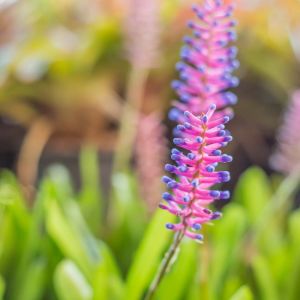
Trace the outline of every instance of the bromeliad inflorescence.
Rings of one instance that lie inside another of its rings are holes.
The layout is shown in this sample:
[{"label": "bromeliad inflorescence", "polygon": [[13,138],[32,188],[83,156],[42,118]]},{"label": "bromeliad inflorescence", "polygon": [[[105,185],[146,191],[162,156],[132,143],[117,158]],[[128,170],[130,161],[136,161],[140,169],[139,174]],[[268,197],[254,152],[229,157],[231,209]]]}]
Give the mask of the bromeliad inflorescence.
[{"label": "bromeliad inflorescence", "polygon": [[230,174],[226,171],[216,171],[218,164],[232,161],[232,157],[223,153],[220,149],[228,144],[232,139],[229,131],[225,129],[225,124],[232,118],[233,114],[229,106],[236,103],[237,97],[227,89],[238,86],[238,79],[230,74],[240,65],[236,59],[237,49],[227,44],[236,39],[236,35],[233,29],[235,22],[230,19],[233,7],[217,0],[206,0],[202,7],[194,6],[193,9],[198,18],[199,22],[188,22],[189,27],[194,30],[194,37],[186,37],[184,40],[186,44],[183,48],[181,54],[182,61],[177,64],[177,68],[180,73],[180,80],[172,82],[172,86],[175,90],[179,98],[169,113],[170,119],[179,122],[174,131],[174,144],[184,150],[173,149],[171,153],[171,159],[175,161],[175,165],[167,164],[165,169],[176,176],[176,180],[167,176],[163,176],[163,180],[172,192],[163,194],[164,203],[160,203],[160,207],[179,217],[181,222],[174,224],[166,224],[168,229],[180,232],[184,235],[196,240],[202,240],[203,236],[198,233],[202,224],[217,219],[221,216],[221,212],[212,212],[207,206],[217,199],[226,199],[230,197],[229,191],[210,190],[215,184],[230,181]]},{"label": "bromeliad inflorescence", "polygon": [[223,4],[222,1],[214,0],[206,0],[202,7],[193,6],[193,10],[196,14],[198,18],[198,22],[189,21],[188,25],[193,31],[193,37],[189,36],[184,38],[185,44],[181,51],[181,61],[175,66],[179,72],[180,80],[176,80],[171,84],[180,99],[174,102],[174,106],[170,111],[169,116],[171,120],[178,121],[182,120],[183,112],[187,110],[198,116],[207,110],[211,104],[215,104],[219,112],[214,115],[217,117],[221,114],[232,115],[232,111],[227,107],[237,103],[237,97],[227,89],[238,86],[239,82],[237,77],[232,76],[232,72],[239,67],[239,62],[236,60],[237,50],[236,46],[229,46],[229,42],[236,40],[236,34],[234,30],[236,23],[231,17],[233,10],[233,6]]}]

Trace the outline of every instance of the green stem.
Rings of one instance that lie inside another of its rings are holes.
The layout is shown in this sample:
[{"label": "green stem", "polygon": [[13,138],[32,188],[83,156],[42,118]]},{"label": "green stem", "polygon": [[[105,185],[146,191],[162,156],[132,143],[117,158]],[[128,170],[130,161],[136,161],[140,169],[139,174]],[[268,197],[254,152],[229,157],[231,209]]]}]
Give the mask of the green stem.
[{"label": "green stem", "polygon": [[113,173],[115,173],[126,170],[129,166],[134,141],[136,134],[138,122],[139,113],[142,102],[145,85],[148,75],[149,71],[147,69],[133,68],[130,73],[128,82],[127,87],[126,97],[126,102],[124,105],[123,114],[120,126],[119,136],[115,154],[113,169]]},{"label": "green stem", "polygon": [[153,299],[153,297],[160,283],[165,275],[166,275],[169,268],[173,260],[173,258],[176,254],[180,244],[184,236],[184,235],[183,231],[178,231],[176,235],[173,242],[170,246],[163,259],[157,273],[156,274],[154,278],[144,299],[145,300],[149,300]]}]

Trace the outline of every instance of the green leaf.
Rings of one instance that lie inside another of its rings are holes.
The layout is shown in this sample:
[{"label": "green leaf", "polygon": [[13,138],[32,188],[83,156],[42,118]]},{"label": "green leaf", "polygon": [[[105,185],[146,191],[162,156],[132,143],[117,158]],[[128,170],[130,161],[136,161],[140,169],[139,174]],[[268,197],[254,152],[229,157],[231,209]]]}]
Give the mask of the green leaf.
[{"label": "green leaf", "polygon": [[287,249],[289,259],[288,266],[285,273],[290,275],[286,278],[286,282],[284,292],[287,300],[296,300],[299,298],[300,288],[299,284],[300,272],[300,255],[299,257],[300,249],[300,237],[299,233],[300,223],[300,210],[298,209],[297,211],[293,212],[289,219],[289,234],[290,248]]},{"label": "green leaf", "polygon": [[192,240],[183,240],[180,247],[180,251],[176,260],[174,264],[169,272],[162,281],[159,288],[157,292],[157,299],[179,300],[185,298],[185,294],[188,289],[193,281],[194,273],[195,273],[198,261],[197,260],[197,252],[201,246]]},{"label": "green leaf", "polygon": [[3,300],[4,299],[5,287],[5,283],[4,279],[0,274],[0,300]]},{"label": "green leaf", "polygon": [[98,157],[96,149],[86,146],[81,150],[80,155],[80,165],[81,183],[82,185],[79,197],[80,206],[84,216],[88,224],[90,229],[93,233],[98,235],[102,218],[102,208],[101,208],[103,200],[101,196],[100,180],[99,169]]},{"label": "green leaf", "polygon": [[[44,294],[47,283],[48,278],[47,269],[47,264],[44,259],[38,258],[33,261],[29,264],[25,274],[24,275],[23,280],[18,288],[18,295],[15,299],[24,300],[22,299],[38,300],[42,299]],[[11,295],[9,299],[13,299]]]},{"label": "green leaf", "polygon": [[230,299],[231,300],[254,300],[254,297],[250,289],[247,285],[243,285],[245,286],[240,287],[237,291]]},{"label": "green leaf", "polygon": [[235,203],[241,203],[245,209],[248,215],[249,220],[252,224],[256,221],[259,216],[259,212],[263,210],[270,199],[272,195],[272,191],[269,180],[263,170],[257,167],[252,167],[245,171],[239,180],[234,194],[233,201]]},{"label": "green leaf", "polygon": [[80,209],[78,205],[74,200],[66,199],[62,202],[57,200],[57,191],[53,182],[49,182],[52,190],[46,202],[47,208],[46,222],[48,232],[64,255],[76,263],[94,290],[95,299],[100,300],[106,300],[109,295],[113,299],[118,299],[123,289],[123,284],[118,270],[111,253],[105,244],[96,240],[89,230],[87,225],[82,217]]},{"label": "green leaf", "polygon": [[277,291],[277,287],[275,282],[273,278],[273,274],[270,272],[270,268],[265,258],[259,255],[254,258],[252,266],[257,285],[259,290],[260,296],[261,299],[268,300],[273,300],[280,299]]},{"label": "green leaf", "polygon": [[124,284],[122,280],[120,272],[113,256],[109,248],[102,242],[98,242],[100,251],[103,258],[103,264],[97,269],[93,278],[92,286],[94,291],[94,299],[106,299],[108,294],[110,300],[117,300],[121,299],[124,292]]},{"label": "green leaf", "polygon": [[174,220],[174,216],[162,210],[158,210],[153,217],[146,231],[143,239],[136,253],[133,258],[133,261],[128,274],[124,299],[137,300],[141,299],[143,294],[149,285],[158,267],[164,251],[169,243],[172,233],[165,229],[165,224]]},{"label": "green leaf", "polygon": [[137,247],[144,233],[147,220],[146,211],[144,203],[139,195],[136,177],[130,173],[118,173],[113,176],[112,189],[112,197],[109,203],[109,223],[111,227],[110,234],[108,238],[109,242],[115,253],[117,253],[118,261],[124,270],[128,270],[130,261],[127,259]]},{"label": "green leaf", "polygon": [[212,299],[220,299],[223,293],[224,285],[230,273],[234,272],[241,260],[243,241],[246,229],[247,219],[245,210],[239,205],[232,203],[226,207],[223,214],[223,218],[216,222],[215,221],[214,228],[207,235],[212,237],[212,249],[208,255],[211,257],[210,272],[209,274],[204,274],[209,285]]},{"label": "green leaf", "polygon": [[97,245],[95,240],[91,235],[84,223],[79,208],[74,201],[66,201],[63,205],[63,207],[60,206],[54,197],[48,197],[46,204],[47,210],[46,221],[47,229],[49,234],[57,244],[59,248],[65,256],[75,261],[83,271],[86,276],[91,279],[91,271],[97,266],[100,261]]},{"label": "green leaf", "polygon": [[56,292],[60,300],[93,300],[93,291],[91,287],[84,276],[73,261],[65,259],[58,265],[55,271],[54,276],[54,284]]}]

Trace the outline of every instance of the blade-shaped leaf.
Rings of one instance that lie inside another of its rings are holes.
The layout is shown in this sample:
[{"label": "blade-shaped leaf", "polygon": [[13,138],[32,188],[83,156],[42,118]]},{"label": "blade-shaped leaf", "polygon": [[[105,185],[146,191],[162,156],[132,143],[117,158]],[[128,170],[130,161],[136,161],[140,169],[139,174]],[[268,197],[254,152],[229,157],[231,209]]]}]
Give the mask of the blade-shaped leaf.
[{"label": "blade-shaped leaf", "polygon": [[98,156],[96,149],[86,146],[81,150],[80,157],[81,190],[80,192],[79,199],[80,205],[84,216],[90,228],[93,233],[98,235],[102,218],[102,201],[100,183],[99,169]]},{"label": "blade-shaped leaf", "polygon": [[276,283],[275,283],[269,267],[267,262],[265,258],[261,256],[258,256],[254,258],[252,266],[254,274],[259,291],[261,299],[268,300],[273,300],[280,299],[278,293]]},{"label": "blade-shaped leaf", "polygon": [[173,216],[161,210],[158,210],[151,221],[142,241],[135,255],[134,255],[132,264],[128,274],[124,299],[136,300],[141,299],[143,294],[149,285],[154,274],[158,267],[164,251],[169,243],[172,233],[165,229],[165,223],[171,222],[174,220]]},{"label": "blade-shaped leaf", "polygon": [[192,240],[184,240],[181,245],[179,254],[174,264],[169,272],[166,276],[161,283],[159,288],[156,294],[158,299],[162,299],[175,300],[184,299],[186,291],[190,288],[190,286],[193,281],[194,275],[197,268],[197,252],[201,246]]},{"label": "blade-shaped leaf", "polygon": [[78,268],[75,263],[70,260],[63,260],[57,267],[54,274],[54,284],[56,292],[60,300],[93,300],[93,291],[91,287],[84,276]]},{"label": "blade-shaped leaf", "polygon": [[249,287],[247,286],[241,286],[237,291],[230,299],[231,300],[254,300],[254,297]]}]

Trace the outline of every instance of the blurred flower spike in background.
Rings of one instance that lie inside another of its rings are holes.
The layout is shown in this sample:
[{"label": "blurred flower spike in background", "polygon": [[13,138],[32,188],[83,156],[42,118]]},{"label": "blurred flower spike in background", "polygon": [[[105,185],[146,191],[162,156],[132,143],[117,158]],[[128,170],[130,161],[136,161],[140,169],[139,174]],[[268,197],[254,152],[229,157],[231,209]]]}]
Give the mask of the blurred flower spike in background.
[{"label": "blurred flower spike in background", "polygon": [[276,170],[285,173],[287,175],[300,170],[300,90],[296,90],[293,94],[291,98],[290,103],[286,112],[284,116],[283,124],[279,130],[278,137],[278,147],[276,151],[270,160],[271,166]]}]

